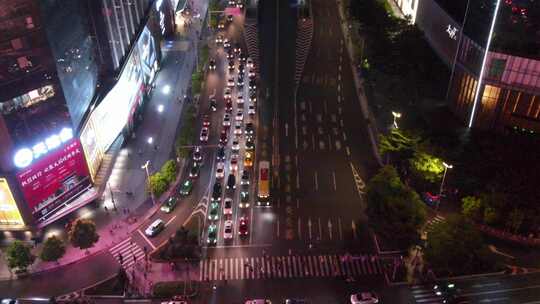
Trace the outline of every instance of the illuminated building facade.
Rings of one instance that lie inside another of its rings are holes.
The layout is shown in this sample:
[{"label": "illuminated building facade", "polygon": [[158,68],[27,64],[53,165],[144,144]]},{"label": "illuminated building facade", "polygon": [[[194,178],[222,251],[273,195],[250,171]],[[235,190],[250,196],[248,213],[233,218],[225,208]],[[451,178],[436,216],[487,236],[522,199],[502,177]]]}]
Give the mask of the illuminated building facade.
[{"label": "illuminated building facade", "polygon": [[[452,0],[394,0],[403,10],[424,32],[428,41],[441,58],[453,70],[448,89],[447,100],[451,109],[468,127],[499,130],[516,130],[528,132],[540,132],[540,1],[534,0],[462,0],[458,1]],[[416,9],[410,10],[412,3]]]},{"label": "illuminated building facade", "polygon": [[[26,229],[45,226],[95,199],[99,193],[91,181],[96,169],[95,163],[90,167],[87,157],[93,152],[87,144],[90,124],[106,123],[112,121],[104,112],[111,109],[109,100],[116,98],[114,108],[116,117],[125,117],[105,139],[109,141],[117,137],[126,127],[138,109],[158,68],[160,38],[168,31],[160,25],[174,27],[160,17],[156,1],[161,9],[168,7],[170,0],[0,0],[0,103],[0,230]],[[103,152],[108,148],[109,142],[101,144]]]}]

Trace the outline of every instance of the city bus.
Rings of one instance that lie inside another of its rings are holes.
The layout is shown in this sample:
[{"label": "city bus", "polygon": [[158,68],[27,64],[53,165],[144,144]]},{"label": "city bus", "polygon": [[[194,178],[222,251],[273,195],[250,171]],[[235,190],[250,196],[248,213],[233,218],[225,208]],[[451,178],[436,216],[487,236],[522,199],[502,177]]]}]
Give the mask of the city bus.
[{"label": "city bus", "polygon": [[267,161],[260,161],[259,164],[258,187],[257,202],[257,206],[266,207],[270,207],[270,163]]}]

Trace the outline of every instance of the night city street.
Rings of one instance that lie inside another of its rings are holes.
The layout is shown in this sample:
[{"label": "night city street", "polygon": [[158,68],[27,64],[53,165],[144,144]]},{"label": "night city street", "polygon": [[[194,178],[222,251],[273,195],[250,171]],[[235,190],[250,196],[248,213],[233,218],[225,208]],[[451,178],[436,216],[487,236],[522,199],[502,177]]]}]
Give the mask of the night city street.
[{"label": "night city street", "polygon": [[540,0],[0,0],[0,302],[7,303],[330,304],[540,303],[540,188],[536,185],[540,177]]}]

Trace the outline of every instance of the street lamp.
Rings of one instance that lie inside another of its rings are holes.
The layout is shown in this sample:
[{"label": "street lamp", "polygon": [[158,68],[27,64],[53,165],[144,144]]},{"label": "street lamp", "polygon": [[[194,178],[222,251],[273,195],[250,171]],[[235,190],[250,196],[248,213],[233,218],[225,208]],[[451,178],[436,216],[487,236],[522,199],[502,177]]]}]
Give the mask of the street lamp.
[{"label": "street lamp", "polygon": [[148,188],[150,192],[153,204],[155,205],[156,204],[154,195],[150,186],[150,179],[149,168],[150,162],[148,159],[145,164],[142,167],[141,165],[141,169],[144,169],[146,173],[147,178]]},{"label": "street lamp", "polygon": [[111,199],[111,203],[112,201],[114,211],[117,211],[117,209],[114,198],[113,192],[109,182],[107,182],[107,184],[109,188]]},{"label": "street lamp", "polygon": [[401,117],[401,113],[392,111],[393,119],[393,124],[395,129],[398,129],[397,120],[397,119]]},{"label": "street lamp", "polygon": [[453,167],[453,165],[448,164],[444,162],[443,161],[443,166],[445,167],[441,183],[439,193],[438,199],[439,203],[437,205],[437,209],[438,209],[440,202],[442,193],[445,180],[445,177],[448,169],[452,169]]}]

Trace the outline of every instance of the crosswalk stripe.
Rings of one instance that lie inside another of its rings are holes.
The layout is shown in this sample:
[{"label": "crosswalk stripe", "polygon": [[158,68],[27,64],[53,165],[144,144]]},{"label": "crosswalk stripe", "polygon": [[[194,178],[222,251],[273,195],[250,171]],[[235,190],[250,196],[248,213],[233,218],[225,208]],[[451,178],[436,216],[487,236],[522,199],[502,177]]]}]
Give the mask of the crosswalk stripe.
[{"label": "crosswalk stripe", "polygon": [[[206,259],[199,262],[199,280],[229,280],[295,278],[323,277],[348,276],[375,275],[383,274],[384,270],[379,259],[372,259],[368,256],[362,256],[358,258],[351,259],[345,256],[332,254],[330,255],[275,256],[261,257],[225,257],[213,259]],[[125,252],[129,252],[125,259],[123,267],[132,267],[139,258],[144,258],[144,252],[138,247],[132,246],[133,252],[130,247],[123,247]],[[132,257],[136,257],[134,261]]]}]

